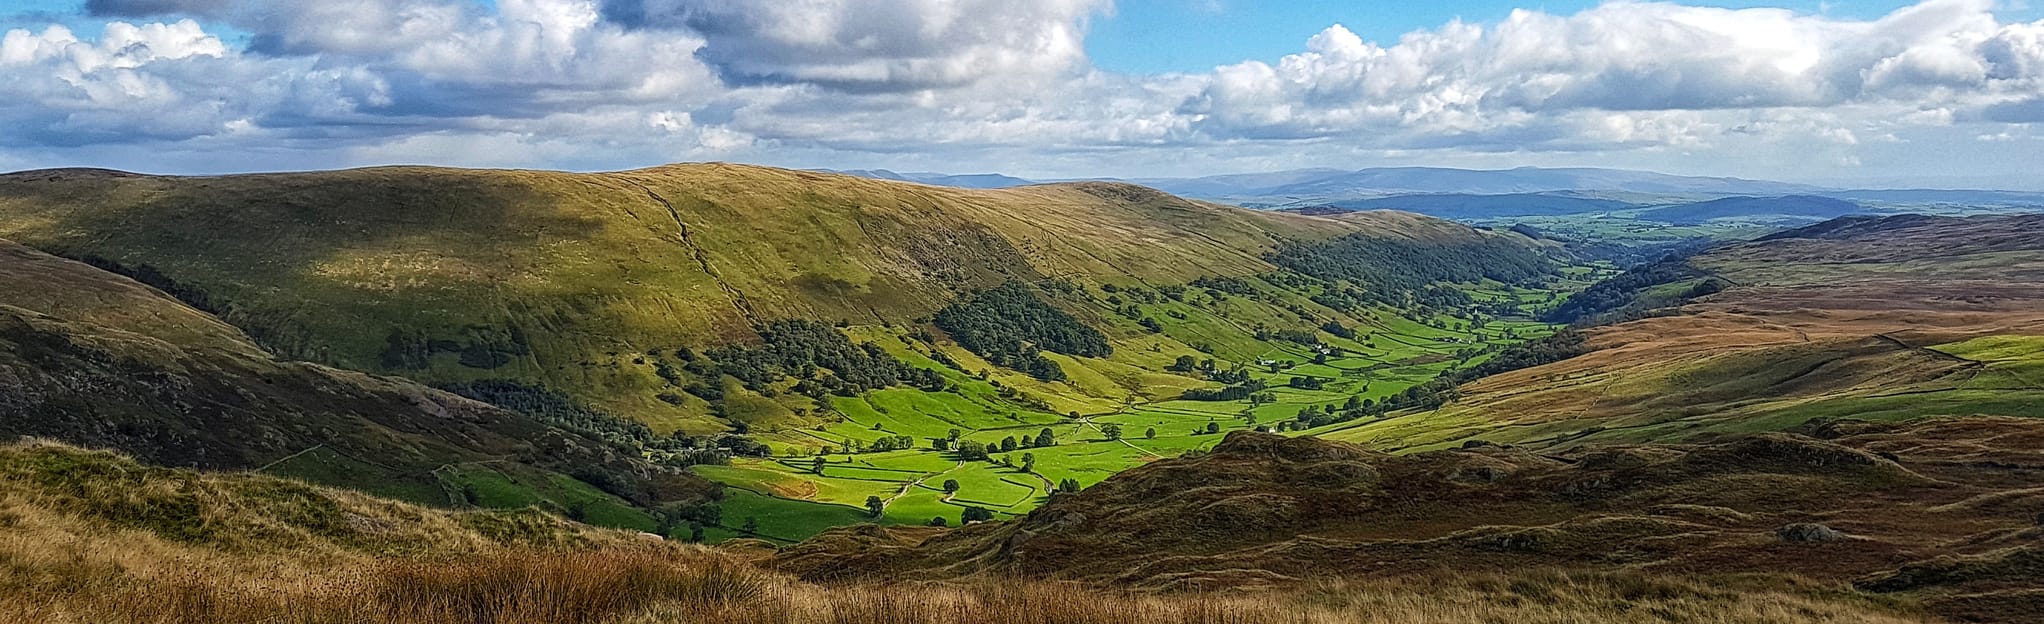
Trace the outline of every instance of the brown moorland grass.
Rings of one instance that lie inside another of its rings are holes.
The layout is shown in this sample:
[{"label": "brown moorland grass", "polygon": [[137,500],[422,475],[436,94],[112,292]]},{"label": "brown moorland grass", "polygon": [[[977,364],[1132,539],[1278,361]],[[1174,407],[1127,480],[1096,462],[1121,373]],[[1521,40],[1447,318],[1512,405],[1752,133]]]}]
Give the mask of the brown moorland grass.
[{"label": "brown moorland grass", "polygon": [[[150,469],[111,454],[35,443],[0,446],[0,463],[14,466],[0,485],[0,624],[278,624],[540,624],[544,623],[913,624],[1178,623],[1464,622],[1559,623],[1646,622],[1893,623],[1921,621],[1905,603],[1875,601],[1837,585],[1774,577],[1719,577],[1530,570],[1503,575],[1442,571],[1360,580],[1328,580],[1275,591],[1135,592],[1046,580],[978,577],[958,581],[886,584],[858,579],[815,584],[757,567],[747,552],[677,544],[630,533],[583,527],[538,513],[439,511],[257,475]],[[134,495],[89,483],[122,474],[144,481],[116,481]],[[303,514],[306,505],[329,508],[326,514]],[[216,530],[190,532],[195,522]]]},{"label": "brown moorland grass", "polygon": [[982,580],[953,583],[816,585],[759,570],[721,553],[658,546],[562,552],[518,552],[453,559],[373,562],[283,581],[249,578],[231,570],[192,567],[160,579],[132,580],[92,591],[10,592],[0,603],[0,622],[183,624],[299,624],[396,623],[529,624],[602,622],[633,624],[720,622],[732,624],[1155,624],[1178,623],[1251,624],[1510,622],[1598,623],[1609,622],[1897,623],[1922,621],[1900,606],[1869,603],[1835,589],[1780,579],[1733,580],[1543,571],[1512,575],[1440,575],[1322,583],[1297,591],[1176,594],[1118,592],[1052,581]]}]

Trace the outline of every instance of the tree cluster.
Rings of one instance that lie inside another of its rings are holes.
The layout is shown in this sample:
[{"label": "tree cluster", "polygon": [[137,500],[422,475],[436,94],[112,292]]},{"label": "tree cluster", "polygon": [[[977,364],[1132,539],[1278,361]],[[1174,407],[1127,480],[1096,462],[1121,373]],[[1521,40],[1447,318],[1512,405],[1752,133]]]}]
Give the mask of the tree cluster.
[{"label": "tree cluster", "polygon": [[1112,352],[1104,335],[1044,301],[1020,281],[1008,283],[961,298],[933,315],[932,321],[966,348],[998,365],[1017,370],[1046,381],[1062,380],[1065,374],[1056,364],[1041,355],[1043,350],[1075,356],[1104,357]]},{"label": "tree cluster", "polygon": [[[802,319],[775,320],[760,330],[762,344],[732,346],[708,352],[713,364],[691,363],[691,369],[711,377],[717,374],[730,375],[756,391],[766,391],[771,384],[784,378],[798,378],[797,391],[819,397],[828,394],[846,396],[905,383],[929,391],[942,391],[947,385],[936,371],[906,365],[871,342],[854,344],[841,332],[827,324]],[[703,396],[709,400],[721,399],[721,391],[691,386],[688,391],[705,390],[718,396]]]},{"label": "tree cluster", "polygon": [[1407,298],[1427,291],[1430,285],[1445,282],[1471,282],[1488,279],[1506,283],[1522,283],[1554,272],[1554,262],[1531,248],[1500,238],[1485,237],[1474,240],[1438,242],[1382,238],[1359,233],[1320,241],[1287,241],[1266,256],[1271,263],[1330,283],[1345,281],[1362,287],[1362,295],[1385,305],[1405,305]]}]

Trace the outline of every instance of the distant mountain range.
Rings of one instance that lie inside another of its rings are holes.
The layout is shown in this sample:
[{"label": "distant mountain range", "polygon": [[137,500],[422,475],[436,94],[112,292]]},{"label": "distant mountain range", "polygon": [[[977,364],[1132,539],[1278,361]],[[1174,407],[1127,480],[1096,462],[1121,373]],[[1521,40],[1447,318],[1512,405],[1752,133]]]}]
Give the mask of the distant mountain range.
[{"label": "distant mountain range", "polygon": [[[1692,224],[1718,219],[1758,218],[1781,221],[1814,221],[1850,215],[1889,213],[1905,210],[1989,209],[1996,210],[2044,208],[2044,192],[1925,189],[1861,190],[1725,177],[1682,176],[1642,171],[1593,168],[1522,168],[1499,170],[1476,170],[1426,167],[1399,167],[1350,170],[1323,168],[1182,178],[1101,179],[1135,183],[1178,195],[1259,208],[1303,210],[1319,213],[1391,209],[1462,220],[1631,212],[1631,217],[1677,224]],[[952,175],[932,173],[901,173],[885,170],[859,170],[837,172],[864,177],[979,189],[1007,188],[1040,182],[1001,174]]]},{"label": "distant mountain range", "polygon": [[829,172],[868,178],[972,189],[997,189],[1036,184],[1035,181],[994,173],[957,175],[922,172],[901,173],[883,169],[874,170],[822,170]]},{"label": "distant mountain range", "polygon": [[1422,167],[1397,167],[1348,171],[1324,169],[1241,176],[1215,176],[1186,179],[1149,179],[1133,181],[1177,194],[1211,198],[1262,197],[1336,198],[1420,193],[1509,194],[1572,191],[1635,193],[1670,195],[1778,195],[1816,192],[1824,189],[1803,185],[1732,178],[1680,176],[1641,171],[1583,168],[1521,168],[1505,170],[1474,170]]}]

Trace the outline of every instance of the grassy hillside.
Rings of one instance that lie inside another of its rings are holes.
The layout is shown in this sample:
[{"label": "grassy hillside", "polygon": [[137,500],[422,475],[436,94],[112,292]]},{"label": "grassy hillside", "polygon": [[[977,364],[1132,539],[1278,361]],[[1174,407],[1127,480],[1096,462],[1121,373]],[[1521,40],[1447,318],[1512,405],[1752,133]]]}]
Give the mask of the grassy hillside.
[{"label": "grassy hillside", "polygon": [[208,474],[148,467],[116,455],[45,444],[0,445],[0,613],[0,621],[45,623],[128,622],[147,624],[309,624],[354,623],[545,624],[568,622],[791,624],[863,622],[914,624],[1065,622],[1084,624],[1379,622],[1405,624],[1495,621],[1635,622],[1642,611],[1673,622],[1894,623],[1925,621],[1908,609],[1848,595],[1829,587],[1675,575],[1548,570],[1502,574],[1437,572],[1426,576],[1329,579],[1313,588],[1219,594],[1151,594],[1033,579],[982,579],[943,584],[810,583],[771,569],[755,547],[716,550],[645,539],[633,533],[592,529],[535,512],[445,512],[255,475]]},{"label": "grassy hillside", "polygon": [[1669,440],[1788,428],[1823,416],[1893,420],[1976,415],[2044,417],[2044,391],[2036,375],[2044,355],[2025,348],[2044,332],[2044,216],[1847,218],[1722,248],[1691,258],[1678,267],[1635,273],[1626,289],[1591,288],[1579,300],[1610,300],[1588,309],[1620,313],[1617,324],[1587,330],[1590,355],[1506,374],[1463,387],[1461,400],[1441,408],[1321,431],[1327,436],[1389,449],[1439,449],[1471,439],[1565,447],[1602,440]]},{"label": "grassy hillside", "polygon": [[[401,380],[275,359],[227,325],[140,283],[0,240],[0,413],[0,435],[44,437],[129,452],[160,465],[226,469],[257,469],[436,505],[521,507],[532,503],[586,511],[592,521],[653,528],[646,510],[662,502],[698,500],[710,495],[709,485],[680,473],[649,466],[632,450],[601,439]],[[482,501],[468,482],[490,478],[526,495],[518,501]]]},{"label": "grassy hillside", "polygon": [[1088,183],[977,191],[754,167],[702,163],[606,174],[406,168],[191,178],[144,176],[93,170],[40,171],[0,176],[0,236],[63,255],[162,278],[164,288],[199,301],[279,354],[352,369],[404,375],[432,384],[503,378],[539,383],[667,430],[716,431],[725,426],[700,400],[658,401],[666,386],[643,354],[755,340],[754,327],[771,319],[796,318],[873,325],[906,323],[939,310],[958,295],[1015,280],[1065,279],[1114,284],[1182,284],[1200,277],[1245,277],[1273,269],[1262,257],[1283,239],[1313,240],[1349,234],[1470,240],[1485,238],[1474,230],[1411,219],[1364,222],[1249,211],[1193,202],[1127,184]]},{"label": "grassy hillside", "polygon": [[[868,518],[891,524],[958,523],[968,511],[1006,518],[1033,510],[1056,488],[1090,485],[1130,467],[1212,446],[1226,430],[1297,430],[1355,420],[1400,393],[1552,331],[1534,317],[1595,275],[1558,268],[1565,257],[1552,244],[1407,213],[1358,212],[1324,217],[1250,211],[1190,201],[1127,184],[1084,183],[979,191],[733,165],[681,165],[607,174],[404,168],[186,179],[64,169],[0,176],[0,233],[143,281],[225,321],[281,356],[419,380],[583,431],[614,413],[646,426],[599,426],[601,437],[667,466],[687,466],[735,489],[720,518],[692,517],[710,540],[745,534],[786,542]],[[465,460],[424,480],[498,507],[534,503],[532,491],[575,482],[513,474]],[[651,518],[561,500],[561,507],[636,526]]]}]

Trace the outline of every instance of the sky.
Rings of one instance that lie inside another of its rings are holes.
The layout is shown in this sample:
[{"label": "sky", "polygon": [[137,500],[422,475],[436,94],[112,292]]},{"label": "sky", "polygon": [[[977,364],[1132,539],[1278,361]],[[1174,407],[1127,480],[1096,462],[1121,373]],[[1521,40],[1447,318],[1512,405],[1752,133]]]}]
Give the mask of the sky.
[{"label": "sky", "polygon": [[159,173],[219,173],[402,164],[604,170],[708,159],[807,168],[1004,173],[1037,179],[1189,176],[1303,168],[1597,166],[1865,187],[2044,188],[2044,9],[2025,0],[1616,2],[1479,0],[1467,2],[1156,0],[0,0],[0,170],[86,165]]}]

